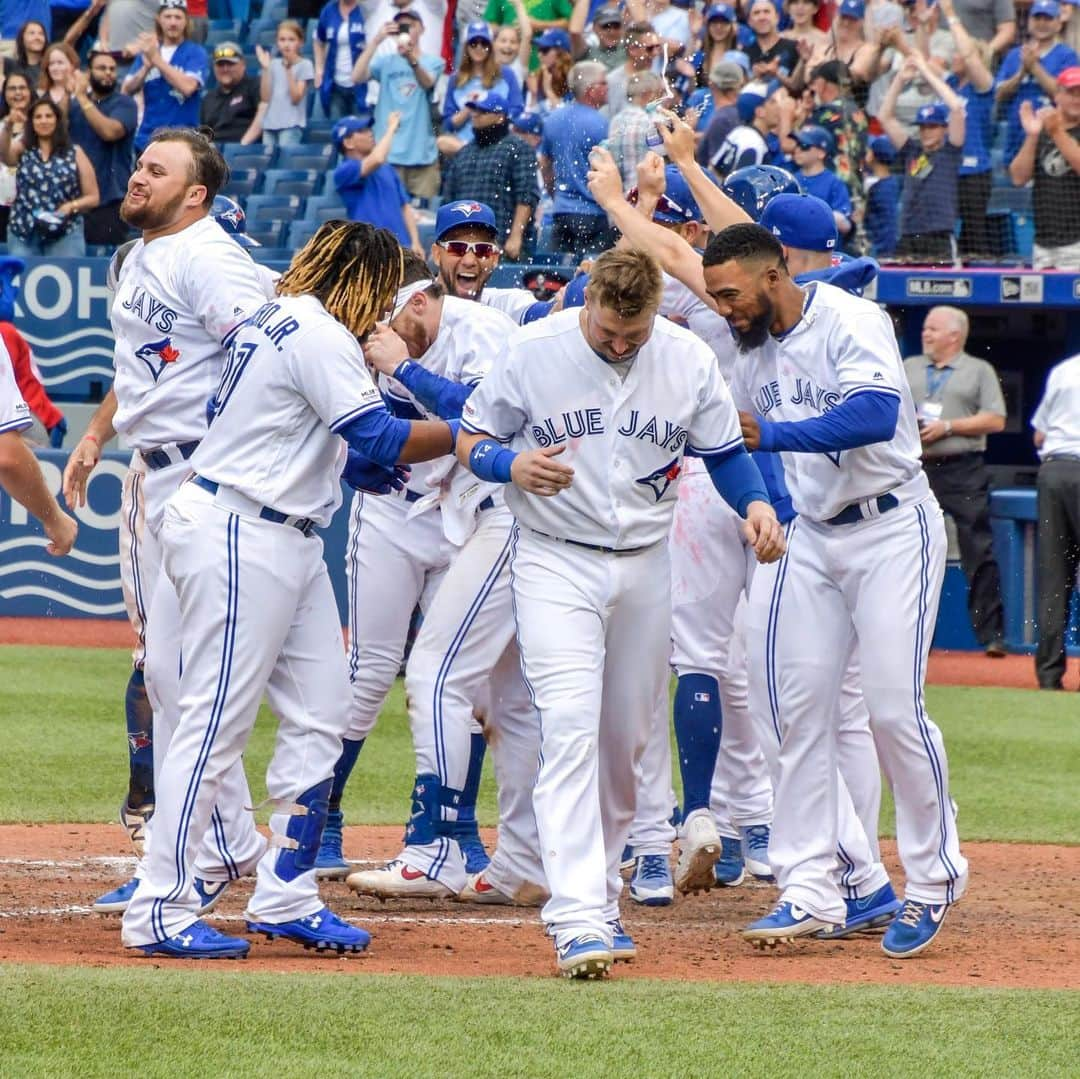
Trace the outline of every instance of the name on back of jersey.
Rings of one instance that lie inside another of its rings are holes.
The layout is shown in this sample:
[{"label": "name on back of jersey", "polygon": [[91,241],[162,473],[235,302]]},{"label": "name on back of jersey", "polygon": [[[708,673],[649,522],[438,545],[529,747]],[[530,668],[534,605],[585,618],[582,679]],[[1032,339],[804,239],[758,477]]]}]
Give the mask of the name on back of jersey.
[{"label": "name on back of jersey", "polygon": [[[597,407],[562,412],[559,416],[545,418],[531,425],[531,432],[539,447],[547,447],[564,443],[571,439],[603,434],[606,432],[603,411]],[[632,409],[626,421],[617,429],[617,433],[626,437],[649,442],[676,453],[686,441],[687,430],[680,425],[653,415],[643,419],[638,409]]]},{"label": "name on back of jersey", "polygon": [[240,331],[246,328],[260,329],[279,352],[282,351],[282,343],[285,338],[300,328],[300,322],[289,314],[282,318],[276,318],[281,310],[281,303],[270,302],[257,309],[254,313],[235,327],[226,337],[223,343],[226,348],[231,347]]}]

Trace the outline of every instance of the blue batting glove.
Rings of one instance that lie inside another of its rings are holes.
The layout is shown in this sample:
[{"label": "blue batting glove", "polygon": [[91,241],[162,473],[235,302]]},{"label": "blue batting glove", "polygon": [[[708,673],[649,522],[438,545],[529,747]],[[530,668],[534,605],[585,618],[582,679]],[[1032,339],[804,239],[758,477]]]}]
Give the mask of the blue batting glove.
[{"label": "blue batting glove", "polygon": [[57,423],[49,430],[50,440],[50,446],[53,448],[61,448],[68,429],[65,417],[61,416]]},{"label": "blue batting glove", "polygon": [[216,415],[218,406],[216,395],[213,395],[207,399],[205,407],[205,414],[208,428],[212,423]]},{"label": "blue batting glove", "polygon": [[354,489],[378,495],[384,495],[403,490],[406,482],[411,474],[408,468],[398,465],[390,469],[376,463],[350,447],[342,477],[345,482]]}]

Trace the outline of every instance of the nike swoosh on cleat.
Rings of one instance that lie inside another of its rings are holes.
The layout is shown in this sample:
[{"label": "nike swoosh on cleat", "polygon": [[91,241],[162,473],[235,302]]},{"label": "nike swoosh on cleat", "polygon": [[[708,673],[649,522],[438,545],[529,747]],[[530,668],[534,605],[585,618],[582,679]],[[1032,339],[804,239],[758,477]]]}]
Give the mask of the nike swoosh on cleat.
[{"label": "nike swoosh on cleat", "polygon": [[936,923],[940,923],[944,917],[947,909],[947,905],[943,905],[939,907],[930,906],[929,911],[932,921]]},{"label": "nike swoosh on cleat", "polygon": [[401,873],[403,879],[411,881],[422,879],[427,875],[423,872],[414,870],[407,866],[402,866]]},{"label": "nike swoosh on cleat", "polygon": [[803,910],[794,905],[792,905],[790,909],[791,916],[794,920],[799,921],[804,919],[810,917],[809,912]]}]

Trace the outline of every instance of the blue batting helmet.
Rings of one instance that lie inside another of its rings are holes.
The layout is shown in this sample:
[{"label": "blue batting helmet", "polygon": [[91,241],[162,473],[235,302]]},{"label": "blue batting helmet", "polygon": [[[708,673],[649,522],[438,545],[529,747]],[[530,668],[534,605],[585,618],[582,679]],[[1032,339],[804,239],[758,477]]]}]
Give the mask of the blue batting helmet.
[{"label": "blue batting helmet", "polygon": [[722,186],[724,193],[738,205],[756,222],[770,201],[780,193],[801,194],[802,190],[797,179],[789,172],[779,167],[767,165],[751,165],[735,171],[729,175]]},{"label": "blue batting helmet", "polygon": [[214,198],[211,209],[211,215],[224,230],[232,234],[246,233],[246,215],[240,204],[230,197],[219,194]]}]

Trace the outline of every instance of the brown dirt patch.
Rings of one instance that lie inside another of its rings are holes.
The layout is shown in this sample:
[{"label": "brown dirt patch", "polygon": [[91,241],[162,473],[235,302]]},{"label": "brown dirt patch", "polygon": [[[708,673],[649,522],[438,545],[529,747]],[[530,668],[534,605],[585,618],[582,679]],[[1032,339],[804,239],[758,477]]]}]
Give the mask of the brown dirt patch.
[{"label": "brown dirt patch", "polygon": [[[737,937],[738,928],[764,913],[776,894],[770,886],[749,885],[680,900],[671,908],[646,909],[624,900],[625,923],[639,946],[638,960],[618,966],[616,978],[646,977],[696,981],[802,982],[824,984],[909,984],[1080,989],[1080,847],[966,844],[973,880],[968,894],[951,914],[939,940],[921,957],[899,962],[883,956],[876,935],[831,943],[808,941],[774,953],[757,953]],[[0,834],[0,961],[100,967],[148,963],[125,952],[119,941],[119,919],[87,913],[91,900],[126,877],[130,851],[118,827],[106,825],[3,825]],[[450,975],[551,976],[553,951],[541,931],[536,910],[425,901],[380,903],[357,898],[341,883],[324,885],[324,897],[336,911],[373,932],[369,955],[346,959],[319,958],[290,944],[254,941],[247,967],[259,970]],[[355,859],[385,859],[397,851],[401,828],[348,828],[345,849]],[[210,918],[224,931],[242,933],[242,911],[252,882],[241,881]],[[893,844],[886,844],[886,860],[895,881],[901,881]]]}]

